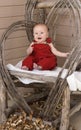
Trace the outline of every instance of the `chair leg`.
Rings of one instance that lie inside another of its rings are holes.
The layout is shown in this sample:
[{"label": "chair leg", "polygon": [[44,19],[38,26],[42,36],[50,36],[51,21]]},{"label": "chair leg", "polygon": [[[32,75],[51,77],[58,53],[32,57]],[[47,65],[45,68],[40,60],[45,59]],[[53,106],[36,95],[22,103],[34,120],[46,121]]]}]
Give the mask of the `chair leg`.
[{"label": "chair leg", "polygon": [[62,113],[61,119],[60,130],[68,130],[69,126],[69,118],[70,104],[70,91],[68,87],[67,87],[64,92],[63,100]]},{"label": "chair leg", "polygon": [[5,112],[7,106],[7,102],[6,99],[7,101],[6,95],[6,91],[3,85],[2,79],[0,77],[0,123],[2,123],[6,121],[6,117]]}]

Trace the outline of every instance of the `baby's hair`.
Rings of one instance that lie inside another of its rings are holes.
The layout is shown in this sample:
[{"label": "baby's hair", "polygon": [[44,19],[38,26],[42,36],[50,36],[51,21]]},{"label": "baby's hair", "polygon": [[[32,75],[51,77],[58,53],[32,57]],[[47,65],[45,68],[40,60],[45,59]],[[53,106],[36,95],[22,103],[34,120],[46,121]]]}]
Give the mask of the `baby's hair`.
[{"label": "baby's hair", "polygon": [[33,29],[38,26],[45,26],[49,32],[49,29],[47,25],[43,23],[39,23],[37,24],[33,27]]}]

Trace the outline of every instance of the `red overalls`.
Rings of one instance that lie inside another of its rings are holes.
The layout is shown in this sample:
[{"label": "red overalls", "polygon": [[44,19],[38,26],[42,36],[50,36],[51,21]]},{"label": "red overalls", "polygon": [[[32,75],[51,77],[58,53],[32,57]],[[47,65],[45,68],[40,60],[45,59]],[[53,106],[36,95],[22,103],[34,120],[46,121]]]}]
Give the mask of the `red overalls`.
[{"label": "red overalls", "polygon": [[33,44],[32,47],[33,45],[33,50],[32,54],[25,58],[22,63],[22,66],[26,66],[30,69],[28,70],[32,70],[33,68],[33,63],[36,63],[37,65],[42,67],[42,70],[51,70],[57,66],[57,60],[56,56],[52,53],[49,45],[47,45],[51,43],[46,44],[42,43],[37,43],[39,44]]}]

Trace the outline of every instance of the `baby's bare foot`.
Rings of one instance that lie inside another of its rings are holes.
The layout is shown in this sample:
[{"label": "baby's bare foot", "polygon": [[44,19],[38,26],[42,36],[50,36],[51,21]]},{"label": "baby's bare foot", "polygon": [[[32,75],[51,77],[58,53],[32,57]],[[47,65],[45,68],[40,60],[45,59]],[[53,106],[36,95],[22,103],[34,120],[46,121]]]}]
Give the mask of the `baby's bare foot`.
[{"label": "baby's bare foot", "polygon": [[36,69],[38,68],[38,65],[35,63],[33,63],[33,68]]},{"label": "baby's bare foot", "polygon": [[22,66],[21,69],[28,70],[29,70],[28,67],[24,66]]},{"label": "baby's bare foot", "polygon": [[42,70],[42,67],[37,65],[35,62],[33,65],[33,68],[38,70]]},{"label": "baby's bare foot", "polygon": [[42,66],[38,66],[38,70],[42,70]]}]

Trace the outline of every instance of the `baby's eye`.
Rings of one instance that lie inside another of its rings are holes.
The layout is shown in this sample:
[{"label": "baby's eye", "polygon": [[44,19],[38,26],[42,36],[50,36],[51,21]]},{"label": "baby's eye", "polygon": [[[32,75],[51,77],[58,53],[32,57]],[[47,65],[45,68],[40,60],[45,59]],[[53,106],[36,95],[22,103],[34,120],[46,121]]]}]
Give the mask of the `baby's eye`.
[{"label": "baby's eye", "polygon": [[43,34],[43,32],[40,33]]},{"label": "baby's eye", "polygon": [[39,33],[34,33],[37,34]]}]

